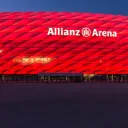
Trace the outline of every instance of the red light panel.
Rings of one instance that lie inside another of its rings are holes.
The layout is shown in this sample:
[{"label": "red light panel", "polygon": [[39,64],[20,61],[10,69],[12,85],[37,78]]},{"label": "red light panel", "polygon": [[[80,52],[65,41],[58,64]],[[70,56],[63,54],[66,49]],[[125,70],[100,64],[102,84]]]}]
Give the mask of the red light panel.
[{"label": "red light panel", "polygon": [[[49,72],[54,72],[56,73],[61,72],[68,73],[66,72],[75,73],[96,74],[128,74],[128,16],[122,16],[99,14],[84,13],[52,12],[4,12],[0,14],[0,74],[35,74]],[[81,30],[86,27],[90,29],[90,30],[95,29],[99,31],[113,31],[117,32],[117,37],[92,36],[86,37],[82,35],[78,36],[51,35],[47,35],[49,28],[62,28],[68,30]]]}]

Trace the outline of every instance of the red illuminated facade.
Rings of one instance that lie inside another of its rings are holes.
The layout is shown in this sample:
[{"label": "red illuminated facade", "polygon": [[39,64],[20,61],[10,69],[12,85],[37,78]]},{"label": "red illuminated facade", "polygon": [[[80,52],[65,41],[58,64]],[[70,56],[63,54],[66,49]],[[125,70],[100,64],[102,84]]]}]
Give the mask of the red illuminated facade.
[{"label": "red illuminated facade", "polygon": [[61,72],[66,73],[73,73],[96,74],[128,74],[128,16],[121,16],[101,14],[81,13],[54,12],[5,12],[0,14],[0,74],[27,74],[50,73],[57,73]]}]

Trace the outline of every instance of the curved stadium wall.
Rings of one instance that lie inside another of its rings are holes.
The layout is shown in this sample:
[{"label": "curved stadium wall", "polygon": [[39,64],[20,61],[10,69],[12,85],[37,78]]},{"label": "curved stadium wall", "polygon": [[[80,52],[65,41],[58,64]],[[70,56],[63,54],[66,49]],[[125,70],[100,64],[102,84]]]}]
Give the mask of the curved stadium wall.
[{"label": "curved stadium wall", "polygon": [[0,74],[28,74],[51,73],[73,73],[96,74],[128,74],[128,17],[126,16],[121,16],[101,14],[81,13],[55,12],[2,12],[0,15]]}]

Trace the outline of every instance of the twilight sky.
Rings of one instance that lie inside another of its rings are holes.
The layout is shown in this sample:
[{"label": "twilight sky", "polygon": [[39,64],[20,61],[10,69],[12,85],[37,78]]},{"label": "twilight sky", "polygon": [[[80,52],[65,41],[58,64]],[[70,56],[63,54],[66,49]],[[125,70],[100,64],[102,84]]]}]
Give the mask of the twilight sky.
[{"label": "twilight sky", "polygon": [[85,12],[102,13],[110,13],[115,14],[128,15],[128,0],[0,0],[0,11],[61,11],[78,12]]}]

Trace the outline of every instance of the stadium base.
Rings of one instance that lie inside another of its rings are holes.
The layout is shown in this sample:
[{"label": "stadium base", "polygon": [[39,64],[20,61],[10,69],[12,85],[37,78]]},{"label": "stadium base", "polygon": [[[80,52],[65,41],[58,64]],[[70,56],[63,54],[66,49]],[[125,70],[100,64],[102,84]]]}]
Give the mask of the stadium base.
[{"label": "stadium base", "polygon": [[39,74],[23,74],[25,75],[21,74],[17,74],[19,75],[14,74],[10,75],[4,74],[5,75],[0,75],[0,82],[6,83],[10,82],[23,83],[80,83],[97,82],[126,82],[127,84],[128,80],[128,75],[120,74],[107,74],[109,75],[103,74],[99,75],[91,74],[90,75],[78,73],[77,74],[67,73],[41,73]]}]

